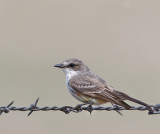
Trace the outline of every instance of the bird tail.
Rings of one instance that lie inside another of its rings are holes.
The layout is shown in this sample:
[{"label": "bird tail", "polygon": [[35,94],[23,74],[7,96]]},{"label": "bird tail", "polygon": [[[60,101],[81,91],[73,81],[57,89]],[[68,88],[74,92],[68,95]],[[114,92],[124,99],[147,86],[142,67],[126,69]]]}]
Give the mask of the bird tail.
[{"label": "bird tail", "polygon": [[[124,93],[117,91],[115,91],[116,95],[121,99],[123,100],[127,100],[137,103],[146,107],[148,107],[146,108],[150,111],[153,111],[150,105],[147,104],[141,101],[136,99],[129,96]],[[124,103],[125,106],[127,104],[128,105],[128,104],[123,101],[119,102],[122,103]],[[122,104],[122,106],[123,106],[123,105]],[[125,107],[125,108],[126,108],[127,107]],[[128,107],[128,108],[129,108],[130,107]]]},{"label": "bird tail", "polygon": [[117,102],[116,103],[116,104],[121,106],[128,110],[129,109],[132,107],[123,101],[119,101]]}]

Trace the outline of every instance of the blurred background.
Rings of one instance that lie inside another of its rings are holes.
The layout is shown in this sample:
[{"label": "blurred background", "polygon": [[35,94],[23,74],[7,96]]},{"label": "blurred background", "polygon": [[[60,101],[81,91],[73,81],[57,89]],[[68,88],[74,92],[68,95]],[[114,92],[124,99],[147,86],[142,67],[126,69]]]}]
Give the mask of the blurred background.
[{"label": "blurred background", "polygon": [[[89,66],[91,70],[100,76],[116,89],[126,93],[149,104],[155,104],[160,103],[160,84],[160,58],[160,1],[138,0],[53,0],[0,0],[0,93],[0,106],[7,105],[14,99],[14,106],[28,106],[33,103],[39,96],[40,98],[38,106],[62,106],[69,105],[74,106],[81,103],[71,96],[68,91],[65,84],[65,77],[63,72],[59,69],[53,67],[53,65],[61,62],[69,58],[77,58],[82,60],[85,64]],[[109,112],[104,111],[94,112],[90,117],[89,113],[84,111],[78,114],[72,113],[66,115],[61,112],[35,112],[29,117],[27,117],[28,112],[20,112],[16,111],[8,114],[3,113],[0,117],[0,129],[3,134],[15,133],[20,134],[36,133],[41,134],[45,133],[50,134],[57,133],[62,134],[66,133],[87,134],[108,133],[143,134],[158,133],[160,129],[159,125],[160,121],[159,115],[147,115],[147,111],[142,112],[138,111],[122,111],[123,117],[113,111]],[[136,106],[136,104],[130,103],[129,104]],[[109,103],[104,106],[111,106]]]}]

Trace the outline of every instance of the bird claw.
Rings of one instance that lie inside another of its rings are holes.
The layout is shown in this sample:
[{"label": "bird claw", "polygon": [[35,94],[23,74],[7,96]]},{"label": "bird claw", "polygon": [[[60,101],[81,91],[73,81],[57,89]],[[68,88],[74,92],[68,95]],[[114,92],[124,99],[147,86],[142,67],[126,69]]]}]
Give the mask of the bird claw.
[{"label": "bird claw", "polygon": [[74,112],[78,112],[82,111],[82,106],[87,105],[85,103],[83,104],[79,104],[74,108]]}]

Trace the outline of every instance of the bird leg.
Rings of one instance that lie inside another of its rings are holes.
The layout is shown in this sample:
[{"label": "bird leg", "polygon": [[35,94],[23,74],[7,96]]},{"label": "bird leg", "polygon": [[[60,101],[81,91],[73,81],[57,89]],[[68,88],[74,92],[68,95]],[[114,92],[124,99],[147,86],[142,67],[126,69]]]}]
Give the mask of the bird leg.
[{"label": "bird leg", "polygon": [[77,107],[74,107],[74,111],[77,112],[83,111],[82,110],[82,106],[87,105],[86,103],[82,103],[84,104],[79,104],[75,106]]}]

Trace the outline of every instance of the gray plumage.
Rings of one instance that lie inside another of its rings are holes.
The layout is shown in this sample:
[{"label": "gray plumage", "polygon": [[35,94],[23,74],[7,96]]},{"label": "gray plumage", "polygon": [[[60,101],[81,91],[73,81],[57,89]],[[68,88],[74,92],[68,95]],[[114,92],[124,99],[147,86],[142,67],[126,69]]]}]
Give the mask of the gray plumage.
[{"label": "gray plumage", "polygon": [[130,109],[130,106],[123,100],[127,100],[146,106],[150,112],[153,109],[147,104],[143,102],[133,98],[124,93],[120,92],[116,90],[105,82],[103,79],[91,72],[87,66],[83,64],[83,62],[77,59],[69,59],[60,64],[55,65],[55,67],[59,67],[63,69],[66,75],[66,83],[69,90],[73,97],[74,97],[80,101],[85,103],[99,105],[108,102],[119,105],[127,109]]}]

